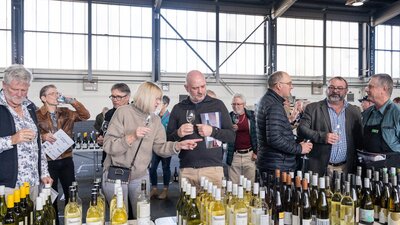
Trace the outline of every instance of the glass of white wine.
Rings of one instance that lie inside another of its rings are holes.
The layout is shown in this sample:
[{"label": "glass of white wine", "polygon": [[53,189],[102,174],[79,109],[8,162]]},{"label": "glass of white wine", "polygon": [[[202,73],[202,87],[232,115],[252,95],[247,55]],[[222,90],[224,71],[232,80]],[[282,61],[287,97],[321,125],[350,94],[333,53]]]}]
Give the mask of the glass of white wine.
[{"label": "glass of white wine", "polygon": [[193,123],[195,120],[195,111],[193,110],[187,110],[186,113],[186,119],[188,123]]},{"label": "glass of white wine", "polygon": [[232,120],[234,124],[238,124],[239,120],[239,115],[235,113],[232,115]]}]

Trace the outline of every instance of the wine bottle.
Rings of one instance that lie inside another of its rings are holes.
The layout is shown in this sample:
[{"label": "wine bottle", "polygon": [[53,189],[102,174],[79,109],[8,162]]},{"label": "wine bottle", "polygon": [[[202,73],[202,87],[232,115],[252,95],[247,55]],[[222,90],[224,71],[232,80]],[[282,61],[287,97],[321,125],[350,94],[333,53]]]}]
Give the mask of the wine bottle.
[{"label": "wine bottle", "polygon": [[24,182],[23,188],[24,186],[25,190],[26,196],[26,201],[28,206],[28,210],[30,215],[29,216],[30,220],[29,224],[33,224],[34,216],[34,203],[30,197],[30,186],[28,182]]},{"label": "wine bottle", "polygon": [[260,198],[262,205],[262,209],[261,213],[257,219],[256,222],[257,225],[268,225],[270,221],[269,207],[267,203],[266,198],[265,189],[261,190],[260,191]]},{"label": "wine bottle", "polygon": [[259,191],[259,182],[258,184],[257,182],[253,184],[253,194],[250,200],[248,210],[248,217],[249,225],[257,225],[257,220],[259,220],[259,218],[262,212],[262,204],[261,200],[258,195]]},{"label": "wine bottle", "polygon": [[247,207],[244,201],[243,196],[244,195],[243,191],[243,187],[239,186],[241,187],[238,187],[238,199],[236,203],[233,207],[234,215],[234,223],[232,224],[239,225],[247,225],[248,223],[248,216]]},{"label": "wine bottle", "polygon": [[280,225],[284,223],[284,214],[280,189],[280,170],[278,169],[276,170],[275,171],[275,181],[274,192],[274,196],[271,208],[271,219],[272,225]]},{"label": "wine bottle", "polygon": [[325,179],[324,177],[320,177],[319,180],[319,188],[317,204],[316,223],[318,225],[329,225],[329,215],[330,215],[328,202],[325,190]]},{"label": "wine bottle", "polygon": [[333,194],[333,191],[332,193],[330,182],[331,180],[329,176],[325,176],[325,187],[326,185],[325,191],[328,202],[328,206],[330,210],[331,208],[331,202]]},{"label": "wine bottle", "polygon": [[227,190],[227,181],[225,177],[223,177],[221,183],[221,198],[223,201],[226,194]]},{"label": "wine bottle", "polygon": [[311,207],[312,219],[315,223],[316,219],[317,210],[318,200],[318,176],[317,174],[313,174],[312,177],[310,195],[310,201]]},{"label": "wine bottle", "polygon": [[0,185],[0,223],[2,223],[4,217],[7,211],[7,207],[5,199],[5,187],[4,185]]},{"label": "wine bottle", "polygon": [[181,214],[183,207],[185,195],[187,182],[185,177],[185,179],[182,179],[181,186],[181,191],[180,196],[177,202],[176,210],[176,214],[177,220],[178,225],[182,225],[182,219]]},{"label": "wine bottle", "polygon": [[187,224],[188,217],[189,215],[190,217],[189,212],[191,201],[190,194],[191,196],[191,184],[186,184],[186,188],[184,200],[183,207],[181,211],[182,223],[183,225]]},{"label": "wine bottle", "polygon": [[91,198],[90,205],[87,211],[86,216],[86,224],[89,225],[100,225],[104,223],[103,220],[103,214],[100,207],[98,207],[97,202],[98,197],[96,191],[91,193]]},{"label": "wine bottle", "polygon": [[251,180],[247,180],[246,178],[246,184],[244,196],[244,199],[246,206],[249,206],[249,203],[252,197],[251,186]]},{"label": "wine bottle", "polygon": [[138,195],[137,206],[137,224],[140,225],[149,225],[150,223],[150,201],[149,197],[146,192],[146,181],[144,178],[141,183],[141,192],[139,196]]},{"label": "wine bottle", "polygon": [[86,136],[88,136],[87,132],[84,132],[83,135],[82,148],[83,150],[88,149],[88,137]]},{"label": "wine bottle", "polygon": [[45,219],[52,222],[49,222],[49,225],[55,225],[56,223],[56,219],[57,215],[52,203],[51,198],[51,189],[50,191],[51,186],[48,185],[50,184],[46,184],[44,189],[42,191],[45,197],[46,201],[46,203],[44,207],[45,209]]},{"label": "wine bottle", "polygon": [[236,203],[238,199],[237,197],[238,195],[238,184],[233,184],[232,187],[232,199],[229,201],[227,203],[225,207],[226,207],[226,216],[227,224],[229,225],[233,225],[234,223],[234,206]]},{"label": "wine bottle", "polygon": [[76,139],[75,134],[76,133],[72,132],[72,141],[73,139],[72,149],[76,149]]},{"label": "wine bottle", "polygon": [[95,149],[100,149],[101,147],[97,141],[97,140],[100,135],[100,133],[99,132],[95,132],[95,137],[94,135],[95,139],[94,142],[95,140]]},{"label": "wine bottle", "polygon": [[400,224],[400,199],[399,192],[397,188],[397,183],[398,183],[396,175],[392,175],[392,184],[393,186],[389,201],[389,206],[388,221],[388,225],[391,225]]},{"label": "wine bottle", "polygon": [[28,204],[26,198],[26,190],[24,186],[21,186],[19,190],[20,190],[21,197],[20,200],[20,206],[23,212],[24,216],[24,224],[27,225],[31,224],[30,221],[31,221],[30,214],[31,212],[29,208],[28,209]]},{"label": "wine bottle", "polygon": [[354,221],[357,225],[359,222],[359,214],[360,204],[359,204],[361,200],[359,199],[358,198],[356,187],[356,176],[353,174],[352,173],[351,179],[350,196],[352,198],[354,207]]},{"label": "wine bottle", "polygon": [[374,184],[373,191],[374,211],[374,221],[379,222],[380,203],[381,197],[381,189],[379,181],[379,171],[374,171],[374,179],[373,186]]},{"label": "wine bottle", "polygon": [[[109,209],[110,217],[108,218],[112,218],[113,213],[115,209],[117,206],[117,199],[118,191],[121,190],[119,189],[121,186],[121,180],[117,179],[115,182],[114,187],[114,194],[110,202],[110,211]],[[122,187],[121,189],[122,190]]]},{"label": "wine bottle", "polygon": [[95,149],[94,133],[94,132],[93,130],[89,135],[88,148],[91,149]]},{"label": "wine bottle", "polygon": [[20,190],[18,189],[14,191],[14,210],[16,217],[16,224],[21,225],[26,225],[25,220],[26,216],[26,212],[22,207],[21,209],[20,202]]},{"label": "wine bottle", "polygon": [[293,198],[292,211],[292,224],[295,225],[300,225],[301,207],[302,203],[301,198],[302,193],[301,182],[301,178],[300,176],[296,176],[295,181],[295,190]]},{"label": "wine bottle", "polygon": [[300,215],[301,223],[299,224],[306,225],[310,225],[312,221],[311,207],[309,191],[308,190],[308,182],[306,178],[305,177],[302,181],[302,188],[303,188],[302,192],[301,201]]},{"label": "wine bottle", "polygon": [[17,217],[14,211],[14,196],[13,194],[9,194],[7,197],[7,211],[2,221],[3,223],[3,225],[18,225],[17,221]]},{"label": "wine bottle", "polygon": [[82,209],[82,200],[79,196],[79,190],[78,183],[77,181],[73,181],[72,184],[73,188],[74,186],[76,198],[76,202],[80,208],[81,212],[83,212]]},{"label": "wine bottle", "polygon": [[388,221],[388,209],[391,192],[388,182],[388,175],[387,173],[383,173],[383,187],[381,195],[380,204],[379,223],[385,225],[387,225]]},{"label": "wine bottle", "polygon": [[360,206],[360,220],[359,224],[362,225],[372,225],[374,221],[374,207],[370,190],[370,182],[369,178],[364,178],[363,198],[362,198]]},{"label": "wine bottle", "polygon": [[121,190],[117,192],[117,200],[116,207],[113,211],[113,213],[111,217],[111,225],[127,225],[128,223],[128,217],[127,212],[125,208],[125,206],[123,202],[123,196],[122,189],[123,188],[119,187],[120,189],[118,190]]},{"label": "wine bottle", "polygon": [[331,210],[330,216],[331,220],[331,224],[334,225],[340,224],[340,206],[342,198],[340,186],[340,179],[335,179],[335,191],[332,197],[331,204]]},{"label": "wine bottle", "polygon": [[196,203],[196,187],[191,187],[190,192],[190,199],[191,199],[188,213],[189,215],[187,219],[187,225],[200,225],[202,224],[201,220],[201,216]]},{"label": "wine bottle", "polygon": [[354,219],[355,219],[354,212],[354,200],[351,198],[350,193],[350,184],[347,180],[345,183],[345,189],[344,194],[341,201],[340,206],[340,225],[353,225],[355,224]]},{"label": "wine bottle", "polygon": [[[211,196],[212,196],[206,204],[207,204],[206,207],[206,211],[207,213],[206,218],[207,224],[211,224],[211,208],[214,204],[215,202],[215,198],[216,196],[217,186],[215,185],[212,186],[212,191]],[[190,199],[190,195],[189,194],[188,199]],[[190,201],[189,200],[188,205],[190,205]],[[190,189],[189,192],[190,194]]]},{"label": "wine bottle", "polygon": [[285,190],[283,203],[284,219],[284,224],[287,225],[292,225],[292,217],[293,199],[293,194],[291,186],[292,186],[292,181],[290,176],[288,174],[286,177],[286,186]]},{"label": "wine bottle", "polygon": [[106,206],[106,200],[104,194],[102,193],[101,184],[101,180],[100,178],[96,178],[94,184],[94,188],[96,188],[97,196],[97,204],[100,209],[102,213],[103,221],[105,220]]},{"label": "wine bottle", "polygon": [[79,150],[82,149],[82,142],[81,133],[77,133],[77,136],[75,144],[75,149]]},{"label": "wine bottle", "polygon": [[179,175],[177,169],[177,168],[176,166],[174,171],[173,178],[174,183],[175,182],[179,182]]},{"label": "wine bottle", "polygon": [[45,223],[44,213],[43,208],[43,201],[41,197],[37,197],[36,199],[36,203],[35,218],[34,223],[31,224],[38,225],[44,225]]},{"label": "wine bottle", "polygon": [[[208,220],[207,211],[210,200],[211,202],[212,200],[213,183],[208,181],[207,195],[206,195],[202,204],[201,215],[202,222],[206,225]],[[190,197],[190,192],[189,195]]]},{"label": "wine bottle", "polygon": [[70,195],[70,199],[68,203],[65,207],[64,212],[64,224],[67,225],[81,225],[82,223],[82,213],[81,209],[77,203],[76,200],[76,193],[74,185],[69,187]]},{"label": "wine bottle", "polygon": [[[196,196],[196,203],[199,210],[201,207],[201,200],[205,192],[205,187],[204,189],[205,181],[206,180],[204,176],[201,176],[200,181],[200,190],[199,190],[197,195]],[[208,181],[207,182],[208,184]]]},{"label": "wine bottle", "polygon": [[225,225],[225,209],[223,203],[223,202],[221,199],[221,189],[217,188],[215,196],[215,200],[210,209],[211,223],[209,224],[214,225]]}]

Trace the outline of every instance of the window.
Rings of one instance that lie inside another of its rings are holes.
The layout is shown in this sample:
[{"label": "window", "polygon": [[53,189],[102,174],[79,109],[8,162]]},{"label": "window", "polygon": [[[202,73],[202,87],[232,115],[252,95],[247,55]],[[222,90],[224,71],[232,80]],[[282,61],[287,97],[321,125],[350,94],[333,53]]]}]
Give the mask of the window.
[{"label": "window", "polygon": [[314,20],[290,18],[278,18],[277,23],[277,70],[287,71],[289,74],[297,76],[321,76],[323,73],[323,47],[322,49],[323,41],[322,33],[323,29],[323,24],[321,20]]},{"label": "window", "polygon": [[400,26],[379,25],[375,29],[376,38],[375,39],[375,73],[385,73],[389,74],[394,78],[400,78]]},{"label": "window", "polygon": [[0,2],[0,50],[1,48],[0,55],[0,67],[7,67],[12,64],[11,55],[11,4],[11,0],[3,0],[1,1]]},{"label": "window", "polygon": [[359,69],[358,67],[359,63],[358,46],[359,41],[358,28],[358,23],[347,22],[331,21],[327,21],[327,76],[357,77],[358,77],[359,73]]}]

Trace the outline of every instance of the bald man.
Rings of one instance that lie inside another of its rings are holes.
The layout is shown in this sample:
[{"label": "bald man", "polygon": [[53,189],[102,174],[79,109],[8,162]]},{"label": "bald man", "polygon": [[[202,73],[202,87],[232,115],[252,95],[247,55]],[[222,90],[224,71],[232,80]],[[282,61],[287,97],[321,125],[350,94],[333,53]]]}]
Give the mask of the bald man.
[{"label": "bald man", "polygon": [[[179,154],[180,162],[180,178],[185,177],[190,183],[198,188],[200,187],[200,177],[204,176],[215,185],[221,186],[222,177],[224,176],[222,159],[223,155],[222,142],[230,143],[235,141],[235,135],[229,113],[223,102],[207,95],[206,81],[204,76],[200,71],[194,70],[188,73],[186,77],[186,82],[184,86],[189,96],[184,100],[173,107],[167,129],[167,137],[169,141],[178,141],[195,138],[202,138],[205,140],[198,143],[196,148],[192,151],[183,151]],[[188,122],[186,118],[186,110],[194,110],[195,114],[195,118],[193,122]]]}]

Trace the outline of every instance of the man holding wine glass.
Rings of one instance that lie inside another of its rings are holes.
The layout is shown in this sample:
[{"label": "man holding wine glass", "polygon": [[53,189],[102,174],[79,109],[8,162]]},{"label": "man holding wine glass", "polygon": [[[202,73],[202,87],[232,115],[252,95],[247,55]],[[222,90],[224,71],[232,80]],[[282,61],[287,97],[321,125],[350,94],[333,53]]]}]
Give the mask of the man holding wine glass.
[{"label": "man holding wine glass", "polygon": [[233,122],[233,128],[236,133],[236,138],[234,143],[228,143],[228,146],[226,162],[229,167],[229,179],[234,183],[239,183],[240,175],[242,175],[253,182],[255,178],[255,169],[256,171],[255,161],[257,158],[257,140],[255,118],[254,111],[246,109],[246,98],[241,94],[234,94],[231,105],[233,110],[230,114]]},{"label": "man holding wine glass", "polygon": [[356,150],[361,144],[361,113],[358,107],[350,104],[345,100],[348,90],[348,82],[343,78],[338,76],[330,79],[326,90],[326,99],[321,101],[309,104],[306,108],[300,121],[297,132],[300,138],[311,140],[314,144],[313,150],[309,155],[309,169],[321,175],[332,175],[332,170],[342,171],[345,173],[350,173],[355,170]]},{"label": "man holding wine glass", "polygon": [[[169,141],[174,141],[198,138],[203,138],[203,141],[197,143],[197,147],[192,151],[183,151],[179,153],[180,163],[180,178],[186,177],[190,183],[198,188],[200,187],[200,177],[205,176],[214,184],[221,186],[222,177],[224,177],[222,157],[223,157],[222,142],[228,143],[235,141],[235,135],[229,113],[227,109],[222,101],[211,97],[206,94],[206,81],[204,76],[199,70],[193,70],[188,73],[186,77],[186,82],[184,86],[189,95],[188,98],[175,105],[172,110],[170,116],[170,120],[167,129],[167,137]],[[192,110],[193,112],[187,111]]]}]

